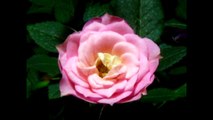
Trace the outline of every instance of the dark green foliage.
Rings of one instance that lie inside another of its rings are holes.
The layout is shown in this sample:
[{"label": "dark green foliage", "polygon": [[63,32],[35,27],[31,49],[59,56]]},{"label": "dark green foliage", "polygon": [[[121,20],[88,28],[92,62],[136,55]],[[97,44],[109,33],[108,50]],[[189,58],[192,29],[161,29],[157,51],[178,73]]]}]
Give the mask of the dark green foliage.
[{"label": "dark green foliage", "polygon": [[161,56],[164,58],[160,59],[160,64],[158,68],[158,71],[162,71],[168,68],[169,67],[170,67],[174,64],[178,62],[185,56],[186,56],[186,54],[187,48],[183,46],[177,47],[169,47],[163,46],[163,49],[162,47],[161,45]]},{"label": "dark green foliage", "polygon": [[176,90],[172,90],[167,88],[156,88],[149,91],[148,90],[148,94],[141,99],[142,102],[146,102],[157,103],[166,101],[173,100],[178,99],[176,98],[186,97],[186,84],[183,85],[177,89]]},{"label": "dark green foliage", "polygon": [[27,29],[31,37],[35,42],[36,43],[43,48],[49,51],[50,52],[57,52],[56,47],[59,43],[63,42],[67,36],[69,31],[69,29],[62,24],[61,23],[50,21],[52,22],[45,22],[29,25],[28,24]]},{"label": "dark green foliage", "polygon": [[41,72],[44,72],[52,76],[54,76],[60,73],[59,70],[58,65],[57,58],[46,56],[48,55],[35,55],[33,56],[27,60],[27,68],[34,69]]}]

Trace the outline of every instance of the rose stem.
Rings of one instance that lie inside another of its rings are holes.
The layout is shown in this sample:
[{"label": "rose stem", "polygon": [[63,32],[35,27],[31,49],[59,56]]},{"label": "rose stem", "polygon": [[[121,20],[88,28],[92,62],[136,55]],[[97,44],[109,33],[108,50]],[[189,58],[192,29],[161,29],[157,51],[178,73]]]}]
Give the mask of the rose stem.
[{"label": "rose stem", "polygon": [[103,110],[105,106],[105,104],[103,104],[102,108],[101,108],[98,120],[100,120]]}]

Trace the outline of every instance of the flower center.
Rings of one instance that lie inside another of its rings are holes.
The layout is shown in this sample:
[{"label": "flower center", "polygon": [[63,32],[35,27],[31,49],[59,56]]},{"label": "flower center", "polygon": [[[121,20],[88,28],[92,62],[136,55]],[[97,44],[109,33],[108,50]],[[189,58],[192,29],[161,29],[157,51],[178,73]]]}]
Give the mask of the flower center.
[{"label": "flower center", "polygon": [[103,78],[103,77],[107,75],[110,70],[114,67],[120,64],[121,62],[120,58],[115,55],[112,55],[108,53],[98,53],[98,58],[97,58],[95,63],[96,67],[97,68],[99,72],[99,76]]}]

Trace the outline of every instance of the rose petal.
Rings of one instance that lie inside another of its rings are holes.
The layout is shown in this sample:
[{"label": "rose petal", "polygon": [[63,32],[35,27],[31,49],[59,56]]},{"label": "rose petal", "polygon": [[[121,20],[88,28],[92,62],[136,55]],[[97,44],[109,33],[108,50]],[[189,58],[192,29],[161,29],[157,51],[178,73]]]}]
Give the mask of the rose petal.
[{"label": "rose petal", "polygon": [[140,67],[138,68],[140,68],[137,75],[138,75],[138,80],[141,80],[145,74],[149,71],[149,62],[146,56],[141,54],[140,61]]},{"label": "rose petal", "polygon": [[106,25],[116,22],[122,21],[123,19],[119,17],[110,15],[107,13],[100,18],[102,19],[101,23]]},{"label": "rose petal", "polygon": [[[111,51],[114,45],[119,42],[124,41],[126,40],[123,37],[117,33],[109,31],[107,32],[95,33],[91,33],[88,35],[86,35],[81,39],[87,39],[87,41],[82,43],[81,44],[78,51],[78,56],[80,61],[86,65],[90,66],[94,65],[95,61],[97,57],[97,53],[100,52],[107,53],[111,53]],[[81,40],[83,41],[85,40]]]},{"label": "rose petal", "polygon": [[98,101],[93,99],[98,99],[96,98],[87,99],[90,97],[86,98],[81,94],[79,93],[75,94],[77,95],[73,95],[76,96],[78,98],[88,102],[96,104],[97,102]]},{"label": "rose petal", "polygon": [[69,81],[69,79],[66,75],[65,73],[64,75],[64,71],[61,71],[62,75],[62,79],[60,81],[59,85],[61,96],[71,95],[75,95],[76,93],[73,86]]},{"label": "rose petal", "polygon": [[59,69],[62,70],[62,68],[67,62],[67,54],[65,53],[62,55],[63,54],[59,55],[58,59],[60,59],[58,61]]},{"label": "rose petal", "polygon": [[137,80],[137,75],[132,76],[127,82],[127,86],[126,84],[124,91],[131,90],[133,89]]},{"label": "rose petal", "polygon": [[139,68],[139,62],[136,57],[137,56],[132,55],[134,54],[128,53],[126,53],[122,55],[121,58],[122,64],[126,65],[128,69],[126,74],[126,78],[128,79],[132,76],[138,72]]},{"label": "rose petal", "polygon": [[124,98],[128,96],[132,93],[131,91],[128,91],[124,92],[119,95],[118,96],[106,99],[101,99],[97,102],[99,103],[110,104],[112,107],[113,104],[118,102]]},{"label": "rose petal", "polygon": [[138,58],[139,58],[139,52],[137,48],[133,45],[130,43],[124,42],[120,42],[116,44],[115,44],[112,50],[112,54],[119,56],[120,56],[125,53],[132,53],[134,55]]},{"label": "rose petal", "polygon": [[125,34],[124,36],[127,41],[128,42],[132,44],[136,47],[137,47],[138,51],[140,51],[140,53],[145,55],[146,56],[148,51],[147,50],[147,46],[145,45],[147,45],[145,41],[137,35],[133,34]]},{"label": "rose petal", "polygon": [[148,85],[146,86],[141,90],[141,94],[143,95],[147,95],[147,89]]},{"label": "rose petal", "polygon": [[121,103],[125,103],[135,101],[140,99],[141,97],[141,93],[136,94],[138,95],[134,95],[130,97],[124,99],[118,102]]},{"label": "rose petal", "polygon": [[134,94],[138,94],[140,92],[142,92],[140,91],[144,89],[143,88],[147,87],[149,85],[153,82],[154,79],[154,75],[149,72],[148,72],[141,81],[140,80],[138,84],[137,82],[137,86],[136,84]]},{"label": "rose petal", "polygon": [[92,86],[90,87],[95,89],[102,88],[103,88],[103,85],[101,84],[97,84],[95,80],[93,78],[89,77],[88,79],[89,85]]},{"label": "rose petal", "polygon": [[111,69],[105,77],[103,77],[104,80],[108,80],[117,79],[117,80],[123,78],[127,70],[127,67],[121,64]]},{"label": "rose petal", "polygon": [[124,89],[127,82],[128,81],[124,80],[122,81],[117,83],[111,87],[107,89],[104,88],[100,89],[91,89],[98,94],[102,95],[108,98],[112,96],[116,91],[120,91],[120,90]]},{"label": "rose petal", "polygon": [[149,63],[149,65],[150,73],[154,73],[156,70],[159,64],[159,59],[153,59],[155,60],[151,60]]},{"label": "rose petal", "polygon": [[[101,78],[96,74],[93,74],[88,77],[88,81],[92,82],[90,81],[92,81],[96,84],[97,84],[98,87],[99,85],[102,86],[112,86],[114,83],[114,81],[108,80],[104,80]],[[92,84],[91,83],[91,85],[92,85]]]},{"label": "rose petal", "polygon": [[135,66],[139,66],[140,63],[139,62],[137,58],[134,54],[129,53],[126,53],[122,54],[120,58],[122,62],[122,64],[127,65],[129,67]]},{"label": "rose petal", "polygon": [[120,42],[125,41],[124,37],[117,33],[110,31],[106,31],[108,32],[101,32],[97,35],[95,37],[97,38],[93,40],[94,44],[93,49],[95,49],[98,51],[96,52],[111,53],[113,47],[116,43]]},{"label": "rose petal", "polygon": [[78,51],[78,55],[79,61],[83,64],[87,66],[91,66],[94,65],[97,55],[95,54],[96,52],[94,48],[95,44],[94,46],[94,40],[97,39],[95,35],[94,34],[93,36],[94,32],[89,32],[89,33],[82,35],[81,40],[81,45],[79,47]]},{"label": "rose petal", "polygon": [[129,33],[134,33],[133,29],[123,20],[124,21],[117,22],[110,24],[105,27],[102,27],[100,30],[101,32],[106,31],[113,31],[122,35]]},{"label": "rose petal", "polygon": [[56,50],[57,49],[59,53],[59,57],[63,56],[64,53],[65,55],[66,49],[66,43],[62,43],[64,44],[60,44],[56,46]]},{"label": "rose petal", "polygon": [[76,91],[83,95],[85,97],[90,97],[97,98],[101,98],[103,97],[99,95],[95,93],[94,94],[91,90],[90,92],[90,89],[82,87],[83,86],[75,85],[75,87]]},{"label": "rose petal", "polygon": [[62,47],[66,48],[67,57],[69,58],[70,57],[77,56],[78,54],[78,49],[79,45],[80,37],[81,34],[77,32],[75,33],[74,33],[68,36],[66,40],[65,41],[64,45],[67,45]]},{"label": "rose petal", "polygon": [[96,17],[94,18],[93,18],[84,24],[83,29],[84,30],[85,29],[91,24],[95,22],[101,23],[102,19],[100,18]]},{"label": "rose petal", "polygon": [[65,64],[64,69],[71,81],[78,85],[88,88],[89,86],[84,80],[79,78],[77,74],[74,74],[73,70],[74,71],[77,73],[76,65],[76,61],[77,57],[74,57],[68,60],[66,66]]},{"label": "rose petal", "polygon": [[77,69],[79,72],[80,73],[84,75],[84,76],[88,76],[92,74],[97,73],[98,75],[98,71],[95,65],[91,66],[88,67],[81,63],[82,62],[77,62]]},{"label": "rose petal", "polygon": [[106,26],[98,22],[95,21],[93,22],[88,25],[86,25],[88,26],[83,28],[83,32],[94,31],[99,31],[100,29],[105,27]]},{"label": "rose petal", "polygon": [[160,48],[156,45],[158,44],[156,44],[151,40],[147,38],[143,38],[144,42],[145,41],[148,48],[148,59],[151,60],[158,58],[159,60],[160,56]]},{"label": "rose petal", "polygon": [[110,15],[106,13],[106,14],[101,17],[97,17],[93,18],[86,23],[85,24],[83,27],[83,30],[93,23],[96,22],[106,25],[116,22],[122,21],[123,19],[119,17]]}]

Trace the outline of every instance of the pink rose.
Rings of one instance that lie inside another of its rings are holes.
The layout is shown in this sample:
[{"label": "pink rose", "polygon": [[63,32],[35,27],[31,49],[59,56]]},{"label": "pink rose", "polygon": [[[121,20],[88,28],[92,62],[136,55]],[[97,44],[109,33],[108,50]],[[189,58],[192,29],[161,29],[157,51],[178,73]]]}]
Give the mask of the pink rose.
[{"label": "pink rose", "polygon": [[61,96],[73,95],[79,98],[92,103],[100,103],[113,105],[115,103],[124,103],[134,101],[140,99],[142,95],[147,95],[146,89],[153,81],[155,77],[153,73],[154,73],[159,63],[160,55],[160,50],[158,46],[151,40],[147,38],[142,38],[134,33],[133,29],[128,25],[126,21],[121,18],[107,14],[103,16],[98,18],[94,18],[87,22],[84,26],[82,31],[74,33],[68,36],[64,43],[57,46],[57,50],[59,51],[59,64],[60,70],[62,74],[62,78],[60,82],[60,88]]}]

